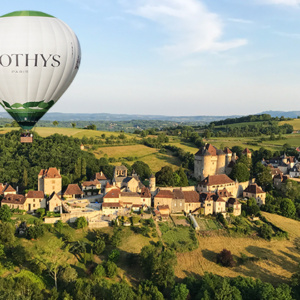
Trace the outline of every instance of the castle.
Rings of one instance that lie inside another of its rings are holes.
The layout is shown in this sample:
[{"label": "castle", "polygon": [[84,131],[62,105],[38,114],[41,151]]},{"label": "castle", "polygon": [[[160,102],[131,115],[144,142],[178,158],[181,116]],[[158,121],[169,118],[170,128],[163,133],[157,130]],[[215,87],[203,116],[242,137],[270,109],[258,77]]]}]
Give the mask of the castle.
[{"label": "castle", "polygon": [[[218,149],[210,144],[207,144],[199,150],[195,155],[194,166],[194,176],[198,179],[204,180],[203,179],[210,175],[215,175],[224,174],[228,175],[231,171],[238,158],[235,152],[234,154],[227,146],[224,150]],[[246,149],[241,153],[251,159],[251,153],[247,147]]]}]

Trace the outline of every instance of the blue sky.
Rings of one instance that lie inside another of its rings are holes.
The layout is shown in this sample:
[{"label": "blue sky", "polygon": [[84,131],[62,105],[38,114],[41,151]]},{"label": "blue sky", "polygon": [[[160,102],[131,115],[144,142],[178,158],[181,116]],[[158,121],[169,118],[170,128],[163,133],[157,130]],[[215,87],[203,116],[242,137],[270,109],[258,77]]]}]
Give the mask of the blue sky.
[{"label": "blue sky", "polygon": [[73,83],[51,111],[57,112],[113,113],[175,115],[224,115],[257,113],[266,110],[300,110],[300,0],[72,0],[32,1],[11,0],[1,4],[1,15],[17,10],[36,10],[46,12],[59,18],[69,25],[78,36],[82,50],[82,60],[80,69]]}]

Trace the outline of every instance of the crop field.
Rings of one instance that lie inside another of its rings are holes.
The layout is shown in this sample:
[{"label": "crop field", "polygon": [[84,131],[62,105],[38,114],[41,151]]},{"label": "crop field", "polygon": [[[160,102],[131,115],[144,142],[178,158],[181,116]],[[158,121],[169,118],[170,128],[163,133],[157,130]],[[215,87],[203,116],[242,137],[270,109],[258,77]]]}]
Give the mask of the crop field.
[{"label": "crop field", "polygon": [[175,146],[182,149],[187,152],[189,152],[193,154],[194,154],[199,150],[196,146],[191,143],[181,142],[175,141],[177,142],[171,143],[173,142],[169,143],[166,143],[166,145],[170,144],[171,146]]},{"label": "crop field", "polygon": [[[134,157],[133,161],[126,162],[131,165],[135,162],[134,161],[140,160],[148,164],[153,172],[159,171],[162,167],[167,165],[173,167],[174,170],[180,166],[180,162],[178,158],[174,157],[170,151],[167,151],[167,153],[159,153],[159,150],[142,145],[136,145],[123,146],[101,147],[94,151],[95,156],[98,158],[106,156],[109,158],[111,157],[116,159],[128,157]],[[115,163],[115,165],[119,165],[121,163]]]},{"label": "crop field", "polygon": [[[120,135],[120,132],[100,131],[75,128],[70,128],[50,127],[35,127],[33,131],[33,132],[37,132],[41,137],[46,137],[55,134],[55,133],[63,135],[76,137],[78,138],[82,138],[85,136],[88,138],[92,137],[95,138],[101,138],[102,133],[103,135],[104,133],[106,137],[112,136],[110,135],[116,136]],[[0,134],[4,134],[12,130],[18,130],[21,128],[1,128],[0,130]],[[132,134],[126,133],[124,133],[127,138],[133,138],[137,136]]]},{"label": "crop field", "polygon": [[279,122],[279,125],[289,124],[293,126],[294,130],[300,130],[300,119],[292,119],[294,120],[283,121]]}]

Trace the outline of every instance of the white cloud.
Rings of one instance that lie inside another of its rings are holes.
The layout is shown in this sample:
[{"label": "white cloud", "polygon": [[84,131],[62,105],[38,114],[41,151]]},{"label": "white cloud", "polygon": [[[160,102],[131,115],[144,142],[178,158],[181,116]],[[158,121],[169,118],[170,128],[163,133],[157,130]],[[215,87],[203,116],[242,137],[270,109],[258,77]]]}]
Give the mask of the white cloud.
[{"label": "white cloud", "polygon": [[246,39],[236,39],[224,41],[221,39],[223,34],[224,25],[221,19],[217,14],[210,12],[201,1],[195,0],[130,0],[132,1],[121,0],[121,3],[128,8],[127,12],[147,19],[157,23],[169,37],[169,42],[160,49],[169,55],[172,54],[178,56],[182,56],[199,52],[215,52],[224,51],[248,44]]},{"label": "white cloud", "polygon": [[298,7],[300,4],[300,0],[264,0],[260,1],[262,0],[259,1],[266,4],[283,5],[287,6]]},{"label": "white cloud", "polygon": [[252,24],[253,22],[254,21],[244,19],[234,18],[229,18],[228,21],[236,23],[248,24]]}]

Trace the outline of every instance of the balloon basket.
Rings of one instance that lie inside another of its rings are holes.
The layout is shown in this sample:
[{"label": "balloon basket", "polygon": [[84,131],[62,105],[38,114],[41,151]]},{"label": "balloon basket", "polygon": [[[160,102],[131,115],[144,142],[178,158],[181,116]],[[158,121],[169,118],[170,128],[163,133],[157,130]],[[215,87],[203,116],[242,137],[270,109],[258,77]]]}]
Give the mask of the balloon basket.
[{"label": "balloon basket", "polygon": [[34,135],[30,134],[25,133],[27,134],[22,134],[20,140],[21,143],[32,143],[33,141],[33,136]]}]

